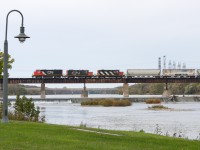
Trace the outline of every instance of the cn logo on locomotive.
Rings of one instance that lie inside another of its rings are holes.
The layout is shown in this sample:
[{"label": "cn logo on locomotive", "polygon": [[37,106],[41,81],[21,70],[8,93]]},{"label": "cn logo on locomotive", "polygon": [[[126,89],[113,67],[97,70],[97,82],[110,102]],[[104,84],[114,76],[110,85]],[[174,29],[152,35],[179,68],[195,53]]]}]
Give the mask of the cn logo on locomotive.
[{"label": "cn logo on locomotive", "polygon": [[47,71],[47,74],[53,74],[53,71]]}]

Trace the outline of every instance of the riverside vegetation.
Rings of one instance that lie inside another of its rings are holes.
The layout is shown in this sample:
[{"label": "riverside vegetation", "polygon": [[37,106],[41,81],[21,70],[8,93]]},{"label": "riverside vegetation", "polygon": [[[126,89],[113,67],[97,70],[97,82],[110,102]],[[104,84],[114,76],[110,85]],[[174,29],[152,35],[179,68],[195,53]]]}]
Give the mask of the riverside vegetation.
[{"label": "riverside vegetation", "polygon": [[[152,95],[162,95],[164,90],[165,84],[161,83],[140,83],[136,84],[129,86],[129,94],[132,95],[147,95],[145,94]],[[193,94],[200,94],[200,83],[169,83],[168,86],[170,90],[172,95],[176,95]],[[40,95],[40,87],[33,86],[28,86],[17,84],[9,84],[9,95]],[[122,96],[123,92],[122,87],[116,87],[118,88],[113,88],[113,90],[99,90],[97,91],[95,90],[96,89],[88,91],[92,94],[121,94]],[[71,94],[72,92],[70,88],[62,87],[64,88],[56,89],[56,93],[61,94]],[[55,89],[47,88],[46,89],[46,94],[53,94],[55,93]],[[81,90],[73,90],[73,93],[76,94],[80,94],[81,92]]]},{"label": "riverside vegetation", "polygon": [[147,104],[160,104],[161,102],[161,100],[159,99],[146,99],[145,102]]},{"label": "riverside vegetation", "polygon": [[99,106],[97,105],[102,106],[107,106],[105,107],[112,106],[131,106],[132,103],[127,99],[128,100],[121,100],[107,99],[99,99],[97,100],[90,100],[82,102],[81,101],[81,106]]},{"label": "riverside vegetation", "polygon": [[161,110],[165,109],[163,110],[171,109],[167,107],[162,105],[154,105],[150,107],[147,108],[150,110],[160,110],[163,109]]},{"label": "riverside vegetation", "polygon": [[[11,103],[9,103],[9,106],[13,108],[9,110],[8,115],[9,119],[12,120],[30,121],[38,122],[39,121],[44,122],[45,120],[45,116],[40,116],[40,109],[39,107],[35,107],[35,105],[31,98],[29,99],[24,96],[21,97],[18,95],[15,102],[12,107]],[[2,118],[2,103],[0,103],[0,118]]]},{"label": "riverside vegetation", "polygon": [[[140,83],[136,84],[129,86],[129,94],[132,95],[136,94],[137,95],[143,95],[147,94],[152,95],[162,95],[164,90],[165,84],[161,83]],[[176,95],[193,94],[200,94],[200,83],[170,83],[169,82],[168,87],[171,92],[171,94]],[[123,94],[122,87],[118,87],[119,94]]]},{"label": "riverside vegetation", "polygon": [[167,107],[160,104],[161,102],[161,100],[159,99],[148,99],[144,102],[147,104],[157,104],[155,105],[149,106],[148,109],[151,110],[160,110],[163,109],[161,110],[165,109],[163,110],[169,109],[171,109]]}]

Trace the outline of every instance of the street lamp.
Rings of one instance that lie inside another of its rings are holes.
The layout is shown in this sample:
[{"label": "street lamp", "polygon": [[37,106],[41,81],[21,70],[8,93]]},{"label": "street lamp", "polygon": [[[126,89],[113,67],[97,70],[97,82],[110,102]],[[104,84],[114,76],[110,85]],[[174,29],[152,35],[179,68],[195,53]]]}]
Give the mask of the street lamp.
[{"label": "street lamp", "polygon": [[21,15],[22,19],[22,23],[20,29],[20,34],[14,38],[18,38],[21,43],[23,43],[26,39],[27,38],[31,38],[24,34],[23,20],[24,22],[23,16],[21,12],[17,10],[12,10],[7,14],[6,21],[6,29],[5,33],[4,50],[4,55],[3,62],[4,60],[3,73],[3,106],[2,117],[2,121],[3,123],[7,123],[8,121],[8,46],[7,35],[8,21],[8,17],[11,12],[17,12]]}]

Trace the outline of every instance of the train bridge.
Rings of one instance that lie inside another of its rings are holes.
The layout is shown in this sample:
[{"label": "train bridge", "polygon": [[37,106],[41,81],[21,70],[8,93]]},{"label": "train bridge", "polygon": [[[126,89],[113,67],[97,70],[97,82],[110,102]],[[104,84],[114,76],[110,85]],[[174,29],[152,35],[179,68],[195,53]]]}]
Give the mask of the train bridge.
[{"label": "train bridge", "polygon": [[[103,78],[97,77],[93,76],[95,77],[88,77],[64,78],[9,78],[8,81],[9,84],[20,84],[18,83],[27,84],[41,84],[41,98],[45,98],[45,84],[59,84],[66,83],[70,84],[83,83],[84,85],[83,91],[82,93],[82,97],[87,97],[88,95],[85,84],[88,83],[122,83],[123,85],[123,93],[124,97],[128,97],[129,95],[128,88],[128,84],[131,83],[165,83],[166,85],[165,92],[164,90],[165,95],[169,94],[166,92],[168,91],[167,84],[170,83],[200,83],[200,78],[198,77],[115,77]],[[3,79],[0,79],[0,83],[2,84],[3,83]]]},{"label": "train bridge", "polygon": [[[153,77],[117,77],[103,78],[93,77],[91,78],[9,78],[8,81],[9,84],[16,84],[20,83],[29,84],[48,83],[56,83],[54,84],[69,83],[71,84],[76,83],[200,83],[200,78],[198,77],[158,77],[157,78]],[[4,80],[0,79],[0,83],[4,82],[2,81]]]}]

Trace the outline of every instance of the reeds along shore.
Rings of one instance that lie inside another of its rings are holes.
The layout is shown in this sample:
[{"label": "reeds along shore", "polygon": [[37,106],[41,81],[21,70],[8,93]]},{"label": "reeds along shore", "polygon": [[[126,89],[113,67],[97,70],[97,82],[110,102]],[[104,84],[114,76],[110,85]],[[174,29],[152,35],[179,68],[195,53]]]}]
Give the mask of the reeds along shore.
[{"label": "reeds along shore", "polygon": [[146,104],[160,104],[161,102],[161,100],[159,99],[147,99],[145,100]]},{"label": "reeds along shore", "polygon": [[107,100],[101,99],[97,99],[99,100],[90,100],[82,102],[81,103],[82,106],[107,106],[105,107],[112,106],[131,106],[132,104],[130,100],[117,100],[111,99]]}]

